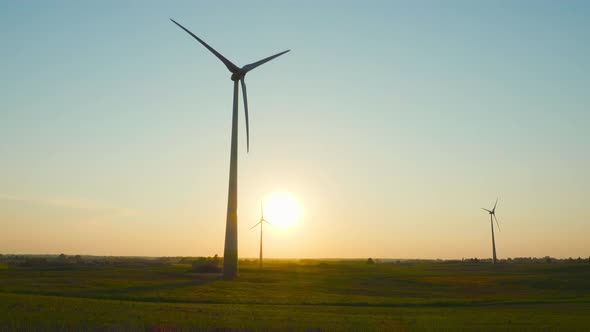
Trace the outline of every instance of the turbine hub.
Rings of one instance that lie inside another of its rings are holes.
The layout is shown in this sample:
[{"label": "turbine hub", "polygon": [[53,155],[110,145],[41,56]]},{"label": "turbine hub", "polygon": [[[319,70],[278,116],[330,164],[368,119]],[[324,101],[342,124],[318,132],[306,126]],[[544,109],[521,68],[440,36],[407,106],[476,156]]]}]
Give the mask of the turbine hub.
[{"label": "turbine hub", "polygon": [[234,81],[238,81],[244,77],[245,75],[245,73],[240,69],[239,71],[235,72],[231,75],[231,80]]}]

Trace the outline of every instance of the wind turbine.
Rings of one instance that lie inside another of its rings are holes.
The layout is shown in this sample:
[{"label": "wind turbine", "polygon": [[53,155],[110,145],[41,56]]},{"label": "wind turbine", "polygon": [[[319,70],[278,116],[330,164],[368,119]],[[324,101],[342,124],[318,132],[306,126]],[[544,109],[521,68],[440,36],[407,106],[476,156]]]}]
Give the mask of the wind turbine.
[{"label": "wind turbine", "polygon": [[245,77],[248,72],[269,61],[291,50],[281,52],[253,63],[248,64],[240,68],[234,64],[190,31],[172,19],[170,20],[194,38],[218,58],[227,68],[231,73],[231,80],[234,81],[231,144],[229,181],[225,241],[223,275],[224,279],[234,279],[238,274],[237,231],[237,165],[238,135],[238,81],[241,83],[245,114],[247,145],[247,151],[249,151],[249,127],[247,97]]},{"label": "wind turbine", "polygon": [[263,264],[263,226],[264,222],[268,223],[270,226],[270,223],[266,220],[264,218],[263,208],[261,202],[261,218],[258,223],[257,223],[249,229],[251,230],[257,226],[260,225],[260,243],[259,262],[259,268],[262,268]]},{"label": "wind turbine", "polygon": [[492,210],[490,210],[483,208],[482,209],[488,212],[490,216],[491,228],[492,237],[493,253],[493,264],[496,264],[497,262],[496,250],[494,234],[494,229],[493,220],[495,220],[498,228],[500,231],[500,228],[495,212],[498,200],[499,199],[497,199]]}]

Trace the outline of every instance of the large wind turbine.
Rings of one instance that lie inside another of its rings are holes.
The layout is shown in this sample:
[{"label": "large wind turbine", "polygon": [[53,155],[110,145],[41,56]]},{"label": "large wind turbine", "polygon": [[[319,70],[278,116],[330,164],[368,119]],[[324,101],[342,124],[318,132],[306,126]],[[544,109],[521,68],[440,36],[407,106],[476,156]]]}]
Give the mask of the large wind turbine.
[{"label": "large wind turbine", "polygon": [[497,199],[492,210],[490,210],[483,208],[482,209],[488,212],[490,216],[491,228],[492,237],[493,255],[493,264],[496,264],[497,260],[494,233],[494,227],[493,220],[495,220],[497,225],[500,231],[500,227],[497,218],[495,214],[495,210],[497,205],[498,199]]},{"label": "large wind turbine", "polygon": [[240,68],[234,64],[190,31],[172,19],[170,20],[189,34],[216,56],[227,68],[232,73],[231,80],[234,81],[231,143],[230,166],[228,198],[225,240],[224,254],[223,277],[226,279],[234,279],[237,275],[238,271],[237,236],[237,163],[238,137],[238,81],[241,83],[245,114],[247,143],[247,151],[249,151],[249,128],[247,98],[245,79],[245,75],[250,71],[263,64],[291,50],[284,51],[261,60],[244,66]]},{"label": "large wind turbine", "polygon": [[261,218],[258,223],[251,227],[250,230],[254,228],[259,225],[260,225],[260,242],[259,261],[259,268],[262,268],[263,264],[263,226],[264,222],[268,223],[270,226],[270,223],[266,220],[264,218],[263,208],[261,202]]}]

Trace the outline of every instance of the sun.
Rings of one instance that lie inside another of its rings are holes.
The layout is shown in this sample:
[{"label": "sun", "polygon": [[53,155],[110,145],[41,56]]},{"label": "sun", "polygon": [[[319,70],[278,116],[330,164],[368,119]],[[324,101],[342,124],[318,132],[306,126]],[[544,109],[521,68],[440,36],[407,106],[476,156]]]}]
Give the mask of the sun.
[{"label": "sun", "polygon": [[281,227],[287,227],[296,222],[299,217],[300,211],[297,201],[293,196],[287,193],[275,193],[270,195],[264,204],[264,213],[265,219],[273,225]]}]

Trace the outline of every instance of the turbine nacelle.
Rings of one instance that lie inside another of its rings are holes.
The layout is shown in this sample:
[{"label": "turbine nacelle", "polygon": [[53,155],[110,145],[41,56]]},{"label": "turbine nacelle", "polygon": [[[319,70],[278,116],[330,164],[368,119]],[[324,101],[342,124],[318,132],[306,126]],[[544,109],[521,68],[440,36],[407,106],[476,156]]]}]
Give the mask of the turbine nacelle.
[{"label": "turbine nacelle", "polygon": [[247,73],[240,68],[240,70],[236,72],[232,73],[231,78],[232,81],[238,81],[244,78],[246,74]]}]

